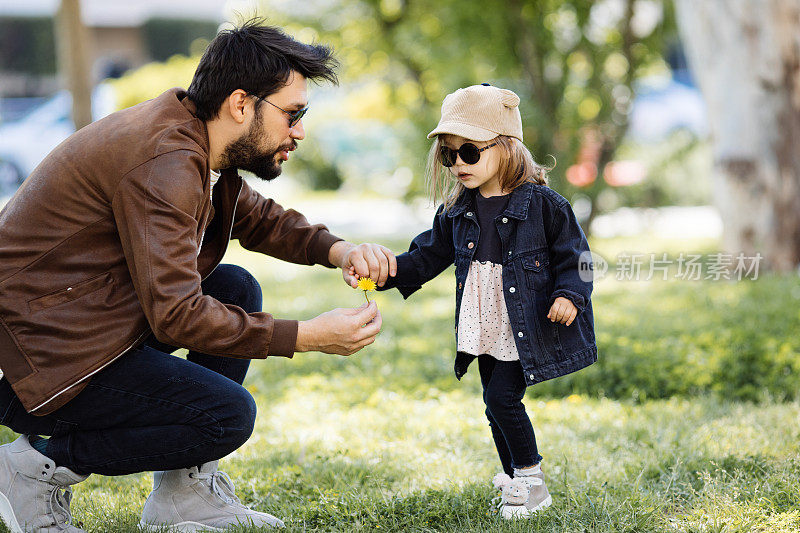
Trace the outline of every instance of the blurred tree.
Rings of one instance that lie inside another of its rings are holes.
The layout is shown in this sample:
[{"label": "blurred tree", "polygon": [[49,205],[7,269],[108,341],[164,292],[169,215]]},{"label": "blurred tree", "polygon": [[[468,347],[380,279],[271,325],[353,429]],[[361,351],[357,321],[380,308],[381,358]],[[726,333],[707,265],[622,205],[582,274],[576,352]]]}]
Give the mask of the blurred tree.
[{"label": "blurred tree", "polygon": [[[626,131],[634,84],[642,77],[667,70],[663,58],[664,48],[675,35],[674,18],[669,0],[441,0],[435,3],[419,0],[317,0],[298,8],[296,2],[265,2],[265,12],[283,14],[279,22],[296,34],[308,36],[309,26],[321,41],[332,43],[343,61],[343,81],[359,81],[359,87],[352,91],[356,116],[382,119],[412,126],[406,143],[409,160],[418,161],[417,170],[421,171],[428,144],[424,135],[435,126],[443,97],[457,88],[483,82],[509,88],[520,94],[525,141],[539,162],[558,165],[551,174],[552,185],[568,197],[580,190],[590,202],[584,228],[597,213],[596,199],[607,184],[601,179]],[[565,181],[568,171],[575,176],[579,187]],[[420,192],[420,182],[411,193]]]},{"label": "blurred tree", "polygon": [[763,251],[767,265],[782,271],[796,270],[800,264],[800,108],[800,3],[796,0],[703,0],[676,0],[681,33],[685,42],[691,66],[706,100],[714,145],[714,194],[724,220],[724,247],[731,252],[752,254]]},{"label": "blurred tree", "polygon": [[157,61],[164,61],[173,55],[178,54],[188,55],[192,52],[193,43],[199,39],[202,41],[201,51],[216,34],[219,25],[214,21],[161,18],[150,18],[142,25],[142,34],[150,57]]},{"label": "blurred tree", "polygon": [[62,0],[56,18],[56,28],[57,54],[60,74],[65,78],[66,85],[72,96],[72,118],[77,130],[92,122],[92,104],[91,100],[92,86],[88,45],[88,35],[81,16],[80,0]]},{"label": "blurred tree", "polygon": [[319,144],[313,142],[309,144],[304,142],[304,148],[302,152],[302,156],[295,159],[295,168],[299,170],[299,176],[308,186],[315,190],[335,190],[339,189],[343,182],[342,176],[338,166],[335,161],[329,161],[322,155]]},{"label": "blurred tree", "polygon": [[115,89],[118,109],[126,108],[156,97],[168,89],[174,87],[188,88],[199,62],[200,56],[189,57],[178,55],[174,55],[165,62],[161,63],[157,62],[149,63],[138,69],[130,71],[120,78],[109,81]]}]

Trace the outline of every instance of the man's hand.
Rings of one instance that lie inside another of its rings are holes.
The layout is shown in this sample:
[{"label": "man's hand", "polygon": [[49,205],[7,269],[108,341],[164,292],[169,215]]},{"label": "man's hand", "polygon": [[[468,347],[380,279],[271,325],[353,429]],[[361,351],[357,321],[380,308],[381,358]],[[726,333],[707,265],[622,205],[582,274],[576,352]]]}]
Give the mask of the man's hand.
[{"label": "man's hand", "polygon": [[299,321],[295,352],[315,351],[348,356],[373,342],[380,331],[382,323],[382,317],[374,301],[357,308],[340,308],[329,311],[307,321]]},{"label": "man's hand", "polygon": [[382,288],[389,276],[396,276],[397,266],[395,255],[387,248],[378,244],[366,243],[357,245],[344,241],[337,241],[331,248],[329,252],[329,259],[332,264],[340,266],[344,281],[353,288],[357,288],[357,281],[359,277],[369,277]]},{"label": "man's hand", "polygon": [[554,302],[547,316],[552,322],[558,322],[569,326],[574,320],[577,315],[577,309],[573,303],[569,299],[562,297],[557,297]]}]

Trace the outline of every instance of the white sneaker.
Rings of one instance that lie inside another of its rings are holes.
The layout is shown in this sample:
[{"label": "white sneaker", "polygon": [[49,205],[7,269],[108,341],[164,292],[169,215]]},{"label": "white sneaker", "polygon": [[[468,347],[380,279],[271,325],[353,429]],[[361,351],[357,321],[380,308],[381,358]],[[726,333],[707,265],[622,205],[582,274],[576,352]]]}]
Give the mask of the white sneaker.
[{"label": "white sneaker", "polygon": [[552,504],[552,499],[544,481],[544,476],[539,467],[538,470],[527,476],[518,476],[513,479],[504,473],[496,474],[493,479],[494,486],[502,491],[498,507],[504,519],[527,518]]},{"label": "white sneaker", "polygon": [[70,504],[72,493],[71,485],[81,482],[88,477],[79,475],[64,467],[57,467],[54,461],[40,453],[31,446],[29,436],[22,435],[12,443],[0,446],[0,517],[12,533],[81,533],[85,531],[71,524]]},{"label": "white sneaker", "polygon": [[234,487],[228,475],[217,470],[218,460],[197,467],[154,473],[154,489],[149,496],[144,506],[140,527],[149,531],[163,531],[165,526],[171,531],[185,532],[208,531],[223,531],[233,526],[284,527],[284,523],[279,519],[271,515],[254,511],[243,505],[235,495]]}]

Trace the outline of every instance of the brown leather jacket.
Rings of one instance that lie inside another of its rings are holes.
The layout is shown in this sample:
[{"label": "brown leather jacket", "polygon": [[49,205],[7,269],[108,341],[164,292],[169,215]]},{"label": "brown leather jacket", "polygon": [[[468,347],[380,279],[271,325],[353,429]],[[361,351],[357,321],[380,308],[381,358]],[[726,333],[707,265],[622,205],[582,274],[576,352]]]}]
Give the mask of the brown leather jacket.
[{"label": "brown leather jacket", "polygon": [[224,256],[229,239],[238,239],[245,248],[296,263],[330,265],[327,252],[337,239],[323,225],[310,225],[301,213],[285,209],[254,191],[232,170],[222,172],[211,202],[208,135],[205,123],[193,115],[194,107],[181,89],[173,89],[152,100],[111,115],[76,132],[48,155],[0,213],[0,368],[28,412],[41,415],[54,411],[82,391],[91,376],[141,342],[152,331],[159,341],[209,354],[246,358],[264,358],[270,355],[293,356],[297,333],[297,321],[274,319],[269,313],[250,313],[201,294],[201,279],[209,275]]}]

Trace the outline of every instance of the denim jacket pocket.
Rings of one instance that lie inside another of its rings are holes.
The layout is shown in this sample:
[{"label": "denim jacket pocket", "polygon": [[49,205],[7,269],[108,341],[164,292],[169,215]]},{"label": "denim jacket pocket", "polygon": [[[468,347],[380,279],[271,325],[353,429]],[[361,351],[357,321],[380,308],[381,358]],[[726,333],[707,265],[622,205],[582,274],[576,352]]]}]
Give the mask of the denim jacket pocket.
[{"label": "denim jacket pocket", "polygon": [[546,252],[539,252],[523,256],[521,260],[522,265],[529,288],[538,291],[547,291],[550,283],[549,263]]}]

